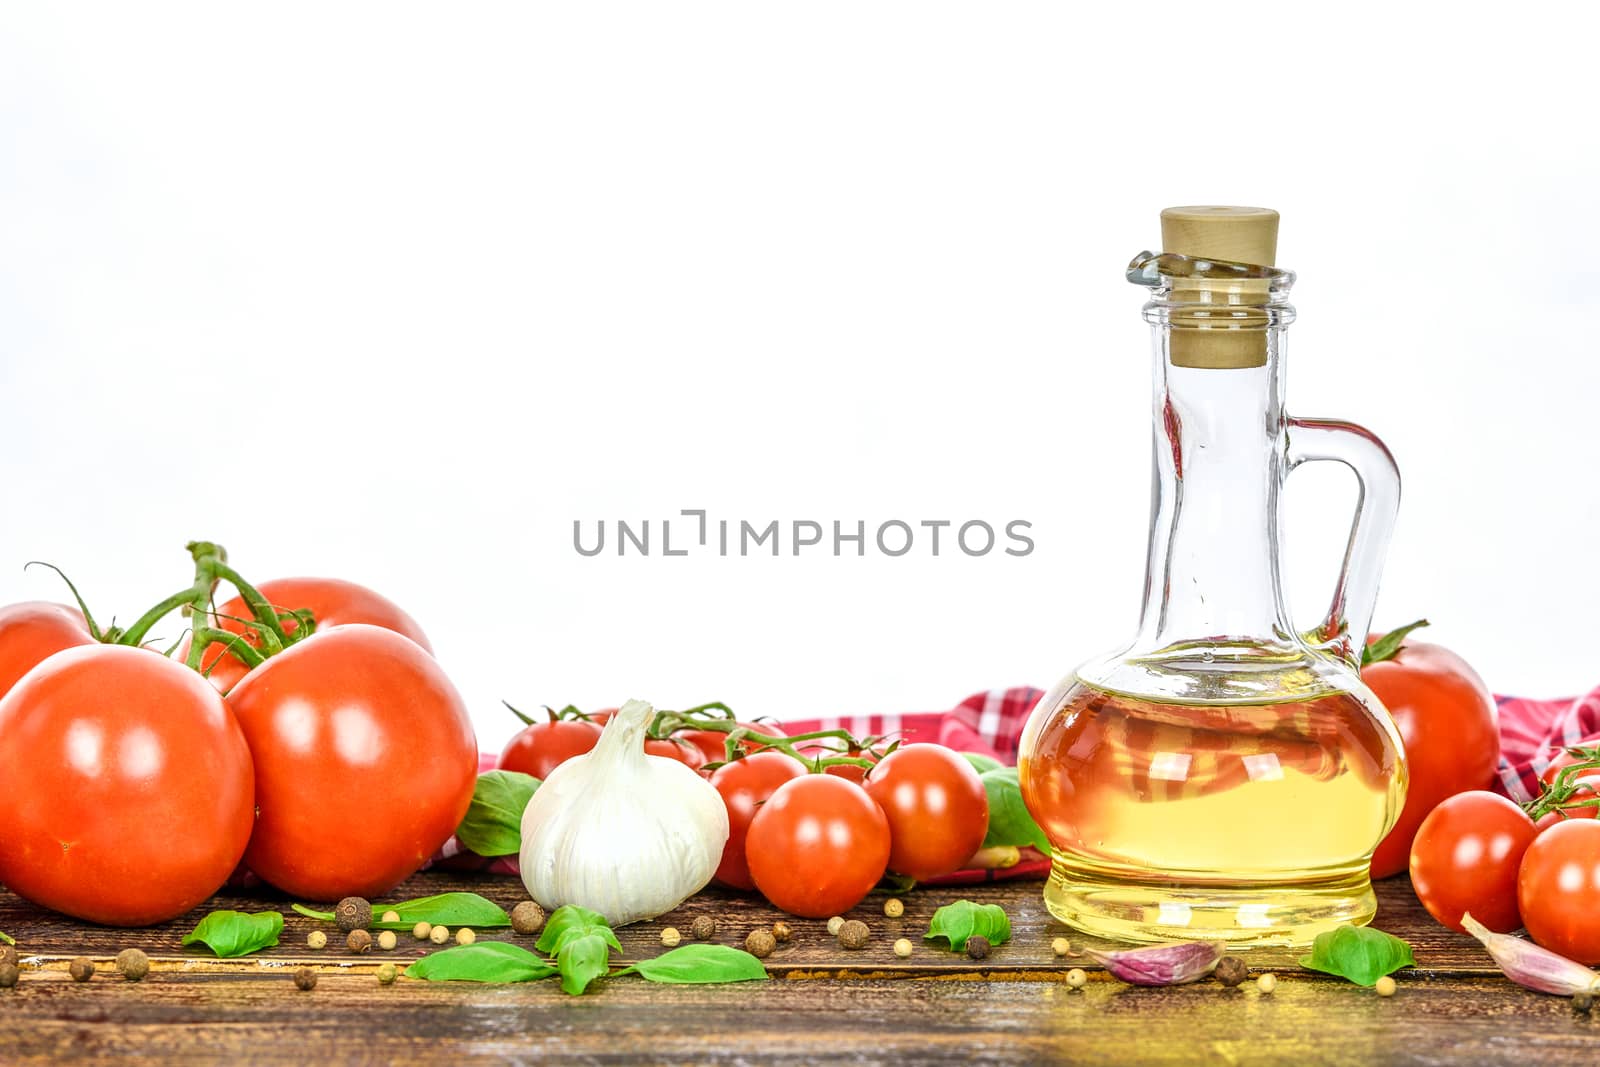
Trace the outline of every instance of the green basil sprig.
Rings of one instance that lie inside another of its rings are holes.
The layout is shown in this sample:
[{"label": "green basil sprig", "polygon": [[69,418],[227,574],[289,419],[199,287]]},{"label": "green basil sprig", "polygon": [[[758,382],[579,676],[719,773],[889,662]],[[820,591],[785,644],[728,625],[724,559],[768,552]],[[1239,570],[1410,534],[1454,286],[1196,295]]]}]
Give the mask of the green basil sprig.
[{"label": "green basil sprig", "polygon": [[972,936],[982,936],[994,946],[1011,940],[1011,927],[1008,916],[1000,906],[992,904],[980,904],[967,900],[960,900],[939,908],[932,917],[928,931],[924,936],[925,941],[945,937],[954,951],[963,951]]},{"label": "green basil sprig", "polygon": [[519,852],[522,816],[529,800],[540,785],[539,780],[523,773],[493,769],[478,776],[470,806],[456,831],[456,835],[463,845],[477,854],[488,857],[511,855]]},{"label": "green basil sprig", "polygon": [[604,917],[595,912],[573,905],[566,905],[556,910],[548,919],[536,946],[541,951],[554,956],[563,991],[571,995],[581,995],[593,980],[608,973],[610,951],[622,952],[620,944]]},{"label": "green basil sprig", "polygon": [[1343,977],[1356,984],[1371,987],[1381,977],[1404,967],[1415,966],[1412,950],[1408,943],[1385,932],[1365,927],[1343,926],[1317,935],[1310,954],[1299,959],[1301,967]]},{"label": "green basil sprig", "polygon": [[748,952],[725,945],[713,944],[694,944],[682,946],[618,971],[617,975],[636,973],[650,981],[669,984],[715,984],[767,979],[768,974],[760,959]]},{"label": "green basil sprig", "polygon": [[3,931],[0,931],[0,941],[10,945],[15,945],[16,943],[14,938]]},{"label": "green basil sprig", "polygon": [[511,983],[538,980],[557,974],[557,970],[538,956],[519,946],[502,942],[484,941],[434,952],[407,966],[402,973],[409,978],[436,981],[469,981],[491,983]]},{"label": "green basil sprig", "polygon": [[[373,908],[375,912],[393,910],[400,915],[399,921],[391,922],[374,921],[370,924],[373,929],[408,930],[420,922],[452,927],[467,926],[478,928],[508,927],[511,919],[504,909],[478,894],[467,892],[449,892]],[[301,915],[327,922],[336,921],[333,911],[321,911],[296,903],[292,908]]]},{"label": "green basil sprig", "polygon": [[204,943],[217,957],[226,958],[237,957],[277,945],[284,926],[284,916],[275,911],[250,914],[229,910],[219,910],[206,915],[193,930],[182,938],[181,945]]}]

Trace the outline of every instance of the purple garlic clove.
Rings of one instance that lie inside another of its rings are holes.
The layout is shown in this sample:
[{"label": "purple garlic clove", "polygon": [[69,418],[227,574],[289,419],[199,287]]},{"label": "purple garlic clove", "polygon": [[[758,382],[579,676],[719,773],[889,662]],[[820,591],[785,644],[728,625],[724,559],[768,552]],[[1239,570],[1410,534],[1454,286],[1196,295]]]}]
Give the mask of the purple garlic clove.
[{"label": "purple garlic clove", "polygon": [[1507,978],[1527,988],[1546,993],[1569,996],[1582,992],[1600,991],[1600,975],[1577,962],[1515,936],[1492,932],[1478,922],[1468,913],[1461,918],[1464,928],[1483,944]]},{"label": "purple garlic clove", "polygon": [[1163,986],[1189,983],[1204,977],[1213,971],[1224,954],[1224,945],[1213,942],[1183,942],[1130,950],[1102,952],[1089,947],[1085,953],[1104,966],[1114,976],[1126,982],[1144,986]]}]

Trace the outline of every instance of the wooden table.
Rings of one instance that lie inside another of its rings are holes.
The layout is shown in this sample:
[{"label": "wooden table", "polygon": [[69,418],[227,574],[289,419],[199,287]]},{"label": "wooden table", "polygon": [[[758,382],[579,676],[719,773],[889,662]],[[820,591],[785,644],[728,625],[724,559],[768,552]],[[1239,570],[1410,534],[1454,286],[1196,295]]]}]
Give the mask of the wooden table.
[{"label": "wooden table", "polygon": [[[818,921],[792,920],[795,938],[767,959],[770,982],[704,987],[655,985],[634,977],[601,980],[581,999],[564,996],[553,981],[510,986],[375,980],[379,964],[411,962],[423,949],[406,934],[395,951],[350,956],[334,928],[301,918],[274,897],[221,897],[207,907],[284,911],[288,920],[280,946],[249,958],[219,962],[178,945],[204,911],[159,928],[123,931],[73,923],[0,892],[0,929],[16,936],[24,970],[17,988],[0,991],[0,1063],[78,1063],[136,1053],[153,1060],[322,1063],[527,1062],[545,1061],[710,1063],[935,1062],[1154,1064],[1226,1063],[1435,1064],[1441,1063],[1600,1064],[1600,1016],[1575,1015],[1566,999],[1529,993],[1501,978],[1477,943],[1434,924],[1400,878],[1380,885],[1380,927],[1410,940],[1419,963],[1392,998],[1296,967],[1294,953],[1260,949],[1244,956],[1254,970],[1273,970],[1281,979],[1274,995],[1264,995],[1251,983],[1231,991],[1212,981],[1163,990],[1129,987],[1094,969],[1083,991],[1065,985],[1066,970],[1085,961],[1053,957],[1051,938],[1068,933],[1043,910],[1038,882],[911,892],[903,919],[885,919],[878,894],[854,911],[874,932],[865,950],[845,952]],[[1014,939],[979,964],[919,940],[935,907],[961,897],[1003,904],[1013,921]],[[658,954],[661,925],[687,930],[696,914],[718,918],[717,941],[741,945],[746,932],[781,916],[750,898],[709,890],[669,917],[618,931],[628,959]],[[390,900],[468,888],[509,907],[524,897],[515,880],[425,874],[412,878]],[[109,964],[117,951],[136,945],[155,961],[143,983],[128,983]],[[101,967],[87,984],[70,980],[67,962],[84,954]],[[299,992],[292,971],[308,964],[321,973],[315,991]],[[335,933],[327,950],[308,950],[305,935],[318,925]],[[910,959],[896,959],[891,943],[903,935],[918,945]],[[516,939],[504,930],[479,932],[484,937]]]}]

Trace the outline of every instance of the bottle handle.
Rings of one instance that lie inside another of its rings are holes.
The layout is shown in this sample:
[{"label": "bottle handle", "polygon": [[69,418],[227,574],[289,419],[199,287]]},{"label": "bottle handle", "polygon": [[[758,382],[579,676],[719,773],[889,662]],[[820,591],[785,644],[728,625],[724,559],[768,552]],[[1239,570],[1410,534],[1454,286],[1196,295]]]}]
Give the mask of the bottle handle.
[{"label": "bottle handle", "polygon": [[1332,461],[1344,464],[1356,475],[1359,485],[1358,500],[1343,561],[1327,616],[1307,638],[1312,645],[1358,668],[1371,624],[1383,564],[1398,512],[1401,482],[1397,465],[1387,447],[1372,432],[1352,423],[1323,419],[1302,419],[1286,418],[1286,475],[1306,462]]}]

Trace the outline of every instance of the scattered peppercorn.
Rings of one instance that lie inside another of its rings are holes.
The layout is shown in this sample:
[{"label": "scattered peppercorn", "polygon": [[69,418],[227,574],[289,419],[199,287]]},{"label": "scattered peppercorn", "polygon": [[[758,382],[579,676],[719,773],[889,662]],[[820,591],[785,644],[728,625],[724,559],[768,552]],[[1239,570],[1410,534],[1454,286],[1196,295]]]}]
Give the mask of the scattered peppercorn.
[{"label": "scattered peppercorn", "polygon": [[776,948],[776,937],[767,929],[758,929],[749,933],[745,941],[745,950],[758,958],[764,958],[771,954]]},{"label": "scattered peppercorn", "polygon": [[390,963],[385,963],[378,968],[376,975],[378,982],[383,985],[389,985],[395,982],[398,972],[394,964]]},{"label": "scattered peppercorn", "polygon": [[883,912],[886,917],[893,918],[900,918],[904,913],[905,907],[903,901],[898,898],[892,897],[886,900],[883,906]]},{"label": "scattered peppercorn", "polygon": [[1391,997],[1397,992],[1397,985],[1394,979],[1388,975],[1384,975],[1377,979],[1374,987],[1377,995],[1384,998]]},{"label": "scattered peppercorn", "polygon": [[69,965],[69,972],[73,980],[79,982],[89,981],[95,973],[95,964],[86,957],[76,957]]},{"label": "scattered peppercorn", "polygon": [[1274,992],[1278,984],[1275,975],[1271,973],[1266,973],[1259,976],[1256,983],[1259,990],[1264,994],[1270,994]]},{"label": "scattered peppercorn", "polygon": [[307,944],[310,949],[316,950],[320,950],[326,947],[327,943],[327,936],[325,932],[321,930],[313,930],[307,936]]},{"label": "scattered peppercorn", "polygon": [[301,967],[296,970],[293,977],[297,989],[304,991],[313,990],[317,984],[318,976],[315,970],[309,967]]},{"label": "scattered peppercorn", "polygon": [[14,966],[18,965],[18,953],[14,946],[9,944],[0,944],[0,962]]},{"label": "scattered peppercorn", "polygon": [[707,915],[699,915],[692,921],[691,932],[695,939],[703,941],[711,939],[716,933],[716,920]]},{"label": "scattered peppercorn", "polygon": [[893,948],[894,954],[900,958],[908,958],[912,955],[913,949],[912,943],[907,939],[901,938],[895,941]]},{"label": "scattered peppercorn", "polygon": [[451,932],[446,926],[440,925],[433,926],[429,934],[429,939],[433,944],[442,945],[449,941],[451,937]]},{"label": "scattered peppercorn", "polygon": [[335,920],[340,929],[345,931],[364,930],[370,926],[372,919],[372,911],[370,903],[363,898],[352,896],[340,900],[334,909]]},{"label": "scattered peppercorn", "polygon": [[827,920],[827,930],[830,935],[837,936],[845,921],[841,916],[833,916]]},{"label": "scattered peppercorn", "polygon": [[870,938],[870,930],[866,923],[859,920],[850,920],[842,923],[837,934],[841,946],[846,949],[855,950],[864,947]]},{"label": "scattered peppercorn", "polygon": [[1573,995],[1571,1005],[1574,1012],[1582,1014],[1587,1014],[1591,1012],[1594,1002],[1594,993],[1587,990],[1581,990]]},{"label": "scattered peppercorn", "polygon": [[517,904],[511,912],[511,921],[514,932],[526,935],[538,933],[542,930],[546,920],[545,913],[539,904],[528,899]]},{"label": "scattered peppercorn", "polygon": [[980,960],[987,958],[990,953],[991,945],[988,939],[980,935],[973,935],[966,940],[966,952],[971,959]]},{"label": "scattered peppercorn", "polygon": [[681,934],[675,927],[667,927],[662,929],[660,936],[660,940],[663,945],[670,948],[679,945],[681,940]]},{"label": "scattered peppercorn", "polygon": [[135,982],[142,980],[148,973],[151,966],[148,956],[141,950],[136,948],[129,948],[121,951],[115,959],[115,967],[127,980]]},{"label": "scattered peppercorn", "polygon": [[1087,984],[1087,975],[1082,969],[1074,968],[1068,971],[1066,978],[1067,983],[1071,989],[1081,989]]},{"label": "scattered peppercorn", "polygon": [[793,932],[790,924],[784,921],[778,921],[773,924],[772,931],[774,937],[777,942],[784,943],[792,940]]},{"label": "scattered peppercorn", "polygon": [[391,930],[384,930],[379,933],[377,941],[378,948],[384,951],[393,950],[397,945],[397,936],[395,932]]},{"label": "scattered peppercorn", "polygon": [[458,944],[463,946],[473,944],[476,939],[476,934],[470,927],[462,927],[456,932],[455,939]]},{"label": "scattered peppercorn", "polygon": [[1051,942],[1051,948],[1054,955],[1058,957],[1063,957],[1070,954],[1072,945],[1066,938],[1058,937]]},{"label": "scattered peppercorn", "polygon": [[1224,956],[1218,963],[1213,973],[1217,980],[1224,986],[1230,988],[1236,987],[1245,981],[1248,976],[1248,966],[1236,956]]},{"label": "scattered peppercorn", "polygon": [[17,984],[20,975],[19,968],[13,963],[0,961],[0,988],[12,988]]},{"label": "scattered peppercorn", "polygon": [[382,913],[381,921],[385,923],[398,923],[401,917],[397,911],[390,909]]},{"label": "scattered peppercorn", "polygon": [[356,954],[365,954],[372,948],[373,939],[370,933],[363,929],[352,930],[348,935],[346,943],[350,952]]},{"label": "scattered peppercorn", "polygon": [[418,940],[425,940],[429,939],[432,929],[432,924],[424,921],[416,923],[412,930],[413,937]]}]

